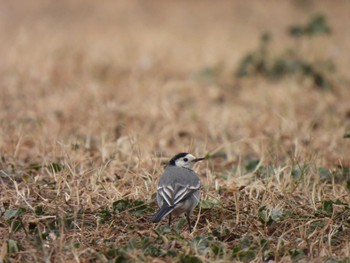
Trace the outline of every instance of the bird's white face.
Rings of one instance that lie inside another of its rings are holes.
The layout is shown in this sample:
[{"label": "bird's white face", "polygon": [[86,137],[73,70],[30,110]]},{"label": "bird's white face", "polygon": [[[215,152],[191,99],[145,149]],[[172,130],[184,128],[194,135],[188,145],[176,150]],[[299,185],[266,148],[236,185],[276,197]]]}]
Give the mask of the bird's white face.
[{"label": "bird's white face", "polygon": [[179,167],[190,168],[192,168],[195,162],[193,161],[196,160],[196,157],[191,154],[187,154],[186,156],[178,158],[179,159],[175,160],[175,165]]}]

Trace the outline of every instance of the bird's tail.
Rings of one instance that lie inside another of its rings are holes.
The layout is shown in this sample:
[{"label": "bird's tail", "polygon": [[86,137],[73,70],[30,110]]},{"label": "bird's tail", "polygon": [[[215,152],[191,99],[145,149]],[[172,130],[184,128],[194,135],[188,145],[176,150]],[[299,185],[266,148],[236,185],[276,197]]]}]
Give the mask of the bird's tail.
[{"label": "bird's tail", "polygon": [[169,206],[166,204],[164,204],[156,213],[152,218],[152,222],[154,223],[158,223],[160,221],[166,216],[171,213],[174,209],[174,207],[170,206]]}]

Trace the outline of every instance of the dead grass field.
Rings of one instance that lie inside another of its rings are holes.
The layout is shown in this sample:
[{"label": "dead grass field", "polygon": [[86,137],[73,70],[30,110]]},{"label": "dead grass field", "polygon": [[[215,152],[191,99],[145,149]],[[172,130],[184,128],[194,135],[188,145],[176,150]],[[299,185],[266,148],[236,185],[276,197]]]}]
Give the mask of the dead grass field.
[{"label": "dead grass field", "polygon": [[[0,230],[0,262],[173,262],[281,261],[286,262],[350,262],[350,139],[344,137],[350,130],[350,52],[350,4],[346,1],[133,1],[0,1],[0,8]],[[285,29],[294,23],[305,23],[313,13],[324,13],[333,31],[331,35],[313,39],[301,46],[306,59],[331,58],[337,67],[332,91],[324,91],[291,77],[275,82],[257,76],[239,80],[233,76],[240,58],[258,46],[260,33],[270,31],[273,35],[273,49],[276,53],[291,44]],[[193,233],[187,233],[186,219],[176,219],[170,229],[165,219],[158,225],[151,224],[148,220],[157,208],[154,198],[157,181],[165,161],[175,154],[185,151],[201,156],[210,154],[214,157],[196,167],[203,183],[202,202],[192,218],[196,225]],[[214,74],[205,74],[212,68],[219,70]]]}]

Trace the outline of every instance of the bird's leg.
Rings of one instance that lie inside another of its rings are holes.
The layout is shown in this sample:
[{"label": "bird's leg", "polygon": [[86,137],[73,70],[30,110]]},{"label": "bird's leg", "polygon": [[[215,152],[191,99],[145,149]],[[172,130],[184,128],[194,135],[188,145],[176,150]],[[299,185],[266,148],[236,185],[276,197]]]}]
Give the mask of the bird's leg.
[{"label": "bird's leg", "polygon": [[171,225],[171,219],[172,213],[170,213],[169,216],[169,228]]},{"label": "bird's leg", "polygon": [[188,213],[186,213],[186,217],[188,222],[189,227],[189,231],[191,234],[192,230],[190,217]]}]

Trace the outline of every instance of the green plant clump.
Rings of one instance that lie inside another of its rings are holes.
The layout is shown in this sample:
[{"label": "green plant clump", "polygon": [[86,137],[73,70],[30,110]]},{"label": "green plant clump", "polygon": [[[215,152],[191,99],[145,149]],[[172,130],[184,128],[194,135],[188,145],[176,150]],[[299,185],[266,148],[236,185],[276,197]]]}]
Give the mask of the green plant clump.
[{"label": "green plant clump", "polygon": [[268,79],[275,80],[279,80],[288,76],[296,76],[301,82],[308,78],[315,87],[322,89],[331,89],[333,85],[329,76],[333,73],[335,68],[333,62],[328,60],[319,60],[311,61],[307,60],[307,56],[306,52],[302,52],[300,45],[300,41],[307,41],[310,47],[311,38],[321,35],[328,35],[332,32],[324,16],[320,15],[314,15],[306,25],[293,25],[287,30],[290,37],[294,40],[291,48],[287,48],[280,54],[276,56],[271,55],[271,49],[270,45],[272,40],[272,35],[267,32],[263,33],[260,39],[260,44],[257,50],[251,52],[245,55],[240,61],[236,72],[236,76],[239,77],[261,76]]}]

